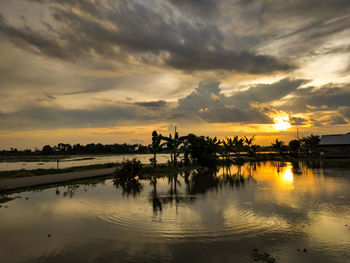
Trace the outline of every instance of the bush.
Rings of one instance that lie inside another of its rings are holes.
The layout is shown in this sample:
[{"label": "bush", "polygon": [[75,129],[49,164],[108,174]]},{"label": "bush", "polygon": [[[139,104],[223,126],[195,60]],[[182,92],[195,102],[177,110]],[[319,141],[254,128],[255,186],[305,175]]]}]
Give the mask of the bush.
[{"label": "bush", "polygon": [[142,163],[138,160],[135,158],[131,160],[124,160],[122,163],[122,167],[120,170],[116,170],[115,173],[117,176],[125,178],[132,178],[136,176],[142,169]]}]

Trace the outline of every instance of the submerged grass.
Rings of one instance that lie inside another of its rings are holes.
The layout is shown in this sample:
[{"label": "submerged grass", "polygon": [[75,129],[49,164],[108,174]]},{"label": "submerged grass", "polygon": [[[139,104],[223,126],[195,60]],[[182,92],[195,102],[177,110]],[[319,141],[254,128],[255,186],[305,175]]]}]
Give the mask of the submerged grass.
[{"label": "submerged grass", "polygon": [[251,257],[254,261],[264,261],[268,263],[272,263],[276,262],[276,259],[268,253],[266,252],[259,252],[258,249],[254,248]]},{"label": "submerged grass", "polygon": [[61,169],[41,169],[25,170],[25,169],[10,171],[0,171],[0,179],[16,178],[20,177],[37,176],[52,174],[65,173],[73,172],[90,170],[95,169],[110,168],[119,166],[118,165],[118,163],[106,163],[104,164],[97,164],[84,166],[80,166]]}]

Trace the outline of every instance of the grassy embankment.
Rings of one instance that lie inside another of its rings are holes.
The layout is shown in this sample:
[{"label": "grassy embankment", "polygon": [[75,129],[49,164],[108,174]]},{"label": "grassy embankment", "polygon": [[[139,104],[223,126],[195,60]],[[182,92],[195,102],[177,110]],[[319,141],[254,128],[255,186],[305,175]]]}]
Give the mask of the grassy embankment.
[{"label": "grassy embankment", "polygon": [[58,169],[41,169],[25,170],[25,169],[9,171],[0,171],[0,179],[16,178],[20,177],[37,176],[52,174],[56,174],[74,172],[90,170],[117,167],[121,164],[115,163],[106,163],[104,164],[98,164],[83,166],[72,167],[68,168]]}]

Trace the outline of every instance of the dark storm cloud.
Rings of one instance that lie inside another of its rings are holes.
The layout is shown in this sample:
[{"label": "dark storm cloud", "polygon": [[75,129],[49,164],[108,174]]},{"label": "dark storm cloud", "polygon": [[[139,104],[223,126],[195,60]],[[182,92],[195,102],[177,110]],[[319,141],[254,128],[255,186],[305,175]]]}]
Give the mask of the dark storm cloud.
[{"label": "dark storm cloud", "polygon": [[[56,21],[54,26],[45,21],[48,32],[38,32],[26,27],[15,26],[9,23],[3,16],[0,20],[0,31],[15,44],[23,48],[34,50],[46,55],[66,60],[87,59],[94,54],[108,58],[112,58],[127,62],[130,55],[144,63],[153,63],[156,58],[171,67],[185,71],[206,70],[223,70],[261,74],[293,70],[294,66],[273,56],[256,54],[253,50],[248,51],[240,50],[231,50],[224,46],[225,35],[216,24],[206,19],[201,19],[194,21],[176,18],[170,5],[162,5],[157,9],[132,1],[120,1],[116,3],[107,0],[108,6],[103,3],[79,0],[65,1],[49,1],[54,3],[51,8],[52,14]],[[97,19],[92,19],[76,12],[77,8]],[[207,0],[197,6],[208,6],[213,2]],[[109,27],[103,24],[109,22]],[[54,28],[54,33],[50,28]]]}]

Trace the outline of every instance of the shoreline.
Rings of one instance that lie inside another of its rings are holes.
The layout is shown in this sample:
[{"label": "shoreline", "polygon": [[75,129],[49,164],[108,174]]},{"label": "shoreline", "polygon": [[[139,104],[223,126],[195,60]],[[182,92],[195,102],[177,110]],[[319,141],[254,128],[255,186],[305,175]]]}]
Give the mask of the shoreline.
[{"label": "shoreline", "polygon": [[4,179],[0,180],[0,192],[3,191],[5,192],[20,189],[36,186],[54,184],[67,182],[82,179],[93,178],[107,176],[112,175],[117,168],[113,167],[114,168],[106,168],[90,170],[81,171],[65,173],[52,174],[36,176],[21,177]]},{"label": "shoreline", "polygon": [[[36,175],[24,176],[13,177],[0,178],[0,192],[6,192],[44,185],[49,185],[62,183],[66,183],[83,179],[88,179],[109,176],[113,175],[114,171],[121,168],[121,165],[116,165],[112,167],[104,167],[84,170],[80,170],[69,172],[53,173]],[[336,160],[334,159],[326,159],[322,158],[310,159],[276,158],[265,158],[261,159],[257,158],[257,159],[244,160],[244,161],[253,162],[280,161],[284,162],[301,161],[315,161],[315,160],[319,161]],[[340,161],[344,161],[344,159],[335,158]],[[148,167],[151,165],[147,164],[142,167]],[[223,162],[222,165],[226,165]],[[232,162],[231,165],[235,165]]]}]

